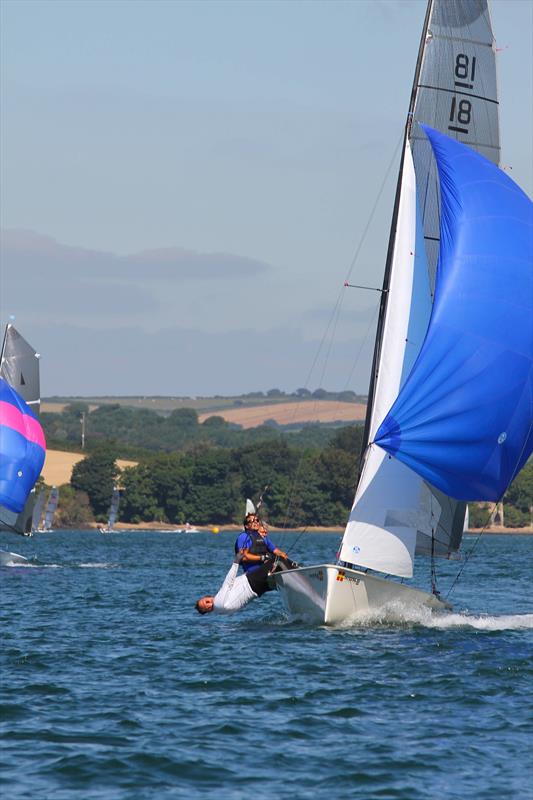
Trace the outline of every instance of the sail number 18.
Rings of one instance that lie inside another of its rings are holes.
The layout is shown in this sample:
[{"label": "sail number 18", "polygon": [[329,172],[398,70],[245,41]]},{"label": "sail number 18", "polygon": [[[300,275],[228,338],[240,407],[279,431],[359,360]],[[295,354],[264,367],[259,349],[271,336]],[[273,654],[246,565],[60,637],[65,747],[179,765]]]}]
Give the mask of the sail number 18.
[{"label": "sail number 18", "polygon": [[[451,104],[448,129],[456,132],[468,134],[469,130],[467,126],[470,124],[472,116],[472,105],[469,99],[459,99],[453,95]],[[476,57],[469,58],[465,53],[460,53],[456,56],[454,74],[455,79],[454,84],[457,88],[465,89],[473,89],[476,69]]]}]

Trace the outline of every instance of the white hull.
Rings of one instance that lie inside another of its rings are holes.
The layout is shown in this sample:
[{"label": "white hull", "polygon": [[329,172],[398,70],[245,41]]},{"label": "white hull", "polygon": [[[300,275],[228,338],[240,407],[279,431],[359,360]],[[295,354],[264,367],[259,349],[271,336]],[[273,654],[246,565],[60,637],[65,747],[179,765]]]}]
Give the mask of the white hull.
[{"label": "white hull", "polygon": [[156,532],[161,533],[175,533],[179,534],[190,533],[200,533],[201,531],[196,528],[178,528],[174,529],[161,529]]},{"label": "white hull", "polygon": [[6,566],[23,565],[29,563],[27,558],[15,553],[7,551],[0,551],[0,566]]},{"label": "white hull", "polygon": [[444,610],[451,607],[433,595],[389,579],[382,578],[354,569],[342,568],[328,563],[277,573],[274,578],[289,613],[323,624],[336,624],[357,616],[382,611],[394,605],[410,609],[425,607],[435,610]]},{"label": "white hull", "polygon": [[190,527],[185,527],[172,529],[168,529],[160,531],[159,532],[177,533],[181,534],[192,533],[199,533],[203,531],[193,526],[188,526]]}]

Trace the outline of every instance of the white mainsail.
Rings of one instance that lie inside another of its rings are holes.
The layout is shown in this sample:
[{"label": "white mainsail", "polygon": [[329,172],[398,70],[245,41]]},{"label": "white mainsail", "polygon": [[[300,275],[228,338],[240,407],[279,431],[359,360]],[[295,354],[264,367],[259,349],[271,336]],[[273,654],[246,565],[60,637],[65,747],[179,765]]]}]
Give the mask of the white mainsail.
[{"label": "white mainsail", "polygon": [[[418,528],[430,531],[432,506],[429,492],[424,483],[416,474],[378,448],[371,445],[367,452],[353,507],[341,547],[340,560],[405,577],[411,577]],[[404,152],[396,233],[388,293],[388,312],[384,320],[379,367],[369,426],[370,440],[395,399],[417,356],[425,334],[431,310],[431,299],[421,226],[417,219],[416,183],[410,145],[407,139]]]},{"label": "white mainsail", "polygon": [[251,514],[255,514],[256,512],[255,506],[251,499],[246,499],[245,511],[245,515]]}]

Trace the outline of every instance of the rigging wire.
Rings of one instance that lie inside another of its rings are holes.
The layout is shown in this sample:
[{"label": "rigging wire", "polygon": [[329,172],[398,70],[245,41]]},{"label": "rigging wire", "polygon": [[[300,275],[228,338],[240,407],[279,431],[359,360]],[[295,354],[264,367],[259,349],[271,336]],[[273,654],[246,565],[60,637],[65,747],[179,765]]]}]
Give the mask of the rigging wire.
[{"label": "rigging wire", "polygon": [[[329,363],[343,301],[344,291],[347,287],[372,223],[392,170],[395,164],[404,136],[403,125],[401,133],[387,166],[369,215],[352,258],[343,284],[339,291],[325,329],[305,381],[304,388],[308,387],[322,351],[327,347],[319,383],[324,380]],[[293,505],[297,484],[301,470],[304,455],[301,455],[291,485],[287,507],[281,529],[286,529]],[[377,310],[375,310],[371,321],[366,330],[363,341],[359,348],[354,362],[350,371],[350,379],[353,374],[375,320]],[[293,548],[302,535],[303,530],[289,547]],[[328,347],[327,345],[328,337],[330,337]]]}]

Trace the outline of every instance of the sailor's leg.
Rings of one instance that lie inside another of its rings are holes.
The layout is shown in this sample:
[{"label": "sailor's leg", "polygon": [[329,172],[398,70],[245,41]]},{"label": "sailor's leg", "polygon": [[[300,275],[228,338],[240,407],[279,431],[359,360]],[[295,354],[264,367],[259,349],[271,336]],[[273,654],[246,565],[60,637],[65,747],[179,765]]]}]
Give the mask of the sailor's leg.
[{"label": "sailor's leg", "polygon": [[268,591],[271,591],[274,587],[269,585],[268,578],[269,578],[270,570],[272,565],[267,563],[262,565],[258,568],[247,574],[248,581],[252,590],[258,597]]}]

